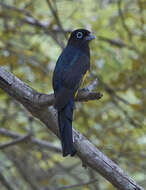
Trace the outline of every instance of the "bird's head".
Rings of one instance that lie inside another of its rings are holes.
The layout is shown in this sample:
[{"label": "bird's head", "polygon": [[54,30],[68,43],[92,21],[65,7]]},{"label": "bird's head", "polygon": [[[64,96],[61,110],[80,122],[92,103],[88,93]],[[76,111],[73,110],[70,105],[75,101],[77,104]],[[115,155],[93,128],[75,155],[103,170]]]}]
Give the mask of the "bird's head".
[{"label": "bird's head", "polygon": [[89,31],[85,29],[76,29],[78,30],[74,30],[71,34],[69,39],[68,44],[73,45],[81,46],[87,44],[92,40],[96,38],[95,35],[94,35]]}]

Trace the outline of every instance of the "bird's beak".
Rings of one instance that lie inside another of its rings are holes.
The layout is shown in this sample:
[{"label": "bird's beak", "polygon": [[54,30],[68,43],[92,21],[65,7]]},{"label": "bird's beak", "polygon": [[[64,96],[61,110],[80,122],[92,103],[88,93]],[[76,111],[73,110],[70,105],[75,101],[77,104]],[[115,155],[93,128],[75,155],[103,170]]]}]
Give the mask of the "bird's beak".
[{"label": "bird's beak", "polygon": [[94,36],[93,33],[90,33],[87,37],[86,35],[86,40],[90,41],[96,38],[95,34]]}]

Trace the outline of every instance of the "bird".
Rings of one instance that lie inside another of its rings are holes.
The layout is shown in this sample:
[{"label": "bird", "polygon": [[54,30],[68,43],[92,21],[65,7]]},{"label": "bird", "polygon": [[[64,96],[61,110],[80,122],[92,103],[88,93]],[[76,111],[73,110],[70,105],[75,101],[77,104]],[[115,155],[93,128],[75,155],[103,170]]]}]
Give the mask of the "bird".
[{"label": "bird", "polygon": [[89,42],[94,39],[96,38],[94,34],[88,30],[84,29],[77,29],[72,32],[71,33],[66,46],[59,57],[56,63],[56,65],[53,74],[53,85],[55,100],[54,107],[56,108],[58,117],[58,123],[60,136],[62,147],[62,151],[63,157],[70,155],[70,156],[74,156],[76,153],[76,151],[73,145],[72,124],[73,119],[74,101],[76,95],[79,88],[81,84],[85,79],[87,75],[87,73],[90,68],[90,55]]}]

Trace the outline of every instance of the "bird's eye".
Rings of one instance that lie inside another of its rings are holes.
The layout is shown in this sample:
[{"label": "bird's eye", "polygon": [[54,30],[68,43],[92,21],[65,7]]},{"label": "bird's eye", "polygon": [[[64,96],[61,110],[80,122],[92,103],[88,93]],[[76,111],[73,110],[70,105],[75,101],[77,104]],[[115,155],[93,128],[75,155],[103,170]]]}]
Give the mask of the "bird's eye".
[{"label": "bird's eye", "polygon": [[82,32],[78,32],[76,36],[79,40],[80,39],[83,37],[83,33]]}]

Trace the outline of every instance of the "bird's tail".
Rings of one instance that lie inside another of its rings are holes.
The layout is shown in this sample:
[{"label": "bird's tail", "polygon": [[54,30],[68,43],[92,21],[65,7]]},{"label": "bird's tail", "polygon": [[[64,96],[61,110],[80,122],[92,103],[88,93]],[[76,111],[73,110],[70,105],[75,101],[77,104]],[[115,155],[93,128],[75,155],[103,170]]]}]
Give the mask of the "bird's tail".
[{"label": "bird's tail", "polygon": [[74,156],[76,152],[76,151],[73,146],[72,129],[72,120],[73,112],[74,102],[72,101],[70,101],[64,108],[59,111],[58,112],[58,119],[60,134],[62,146],[63,155],[64,157],[68,155],[69,153],[72,156]]}]

